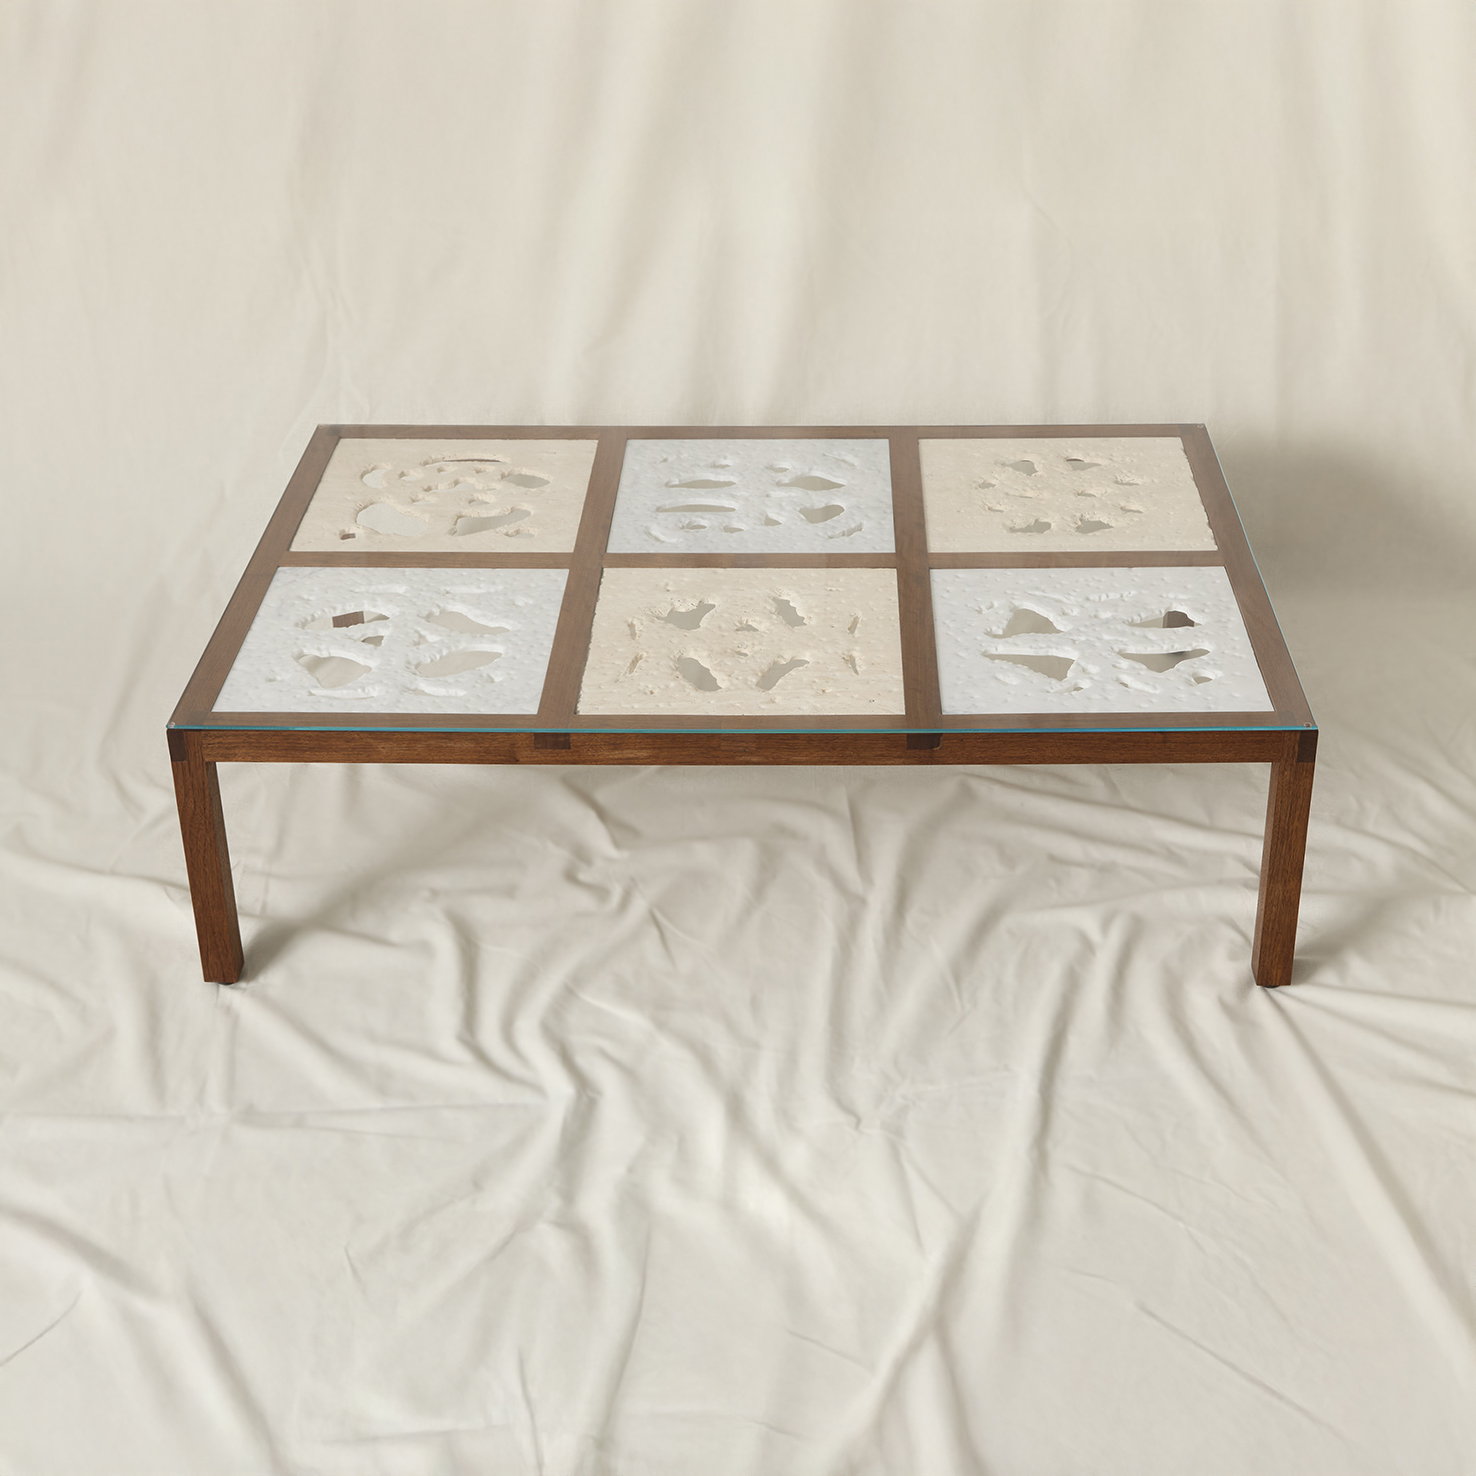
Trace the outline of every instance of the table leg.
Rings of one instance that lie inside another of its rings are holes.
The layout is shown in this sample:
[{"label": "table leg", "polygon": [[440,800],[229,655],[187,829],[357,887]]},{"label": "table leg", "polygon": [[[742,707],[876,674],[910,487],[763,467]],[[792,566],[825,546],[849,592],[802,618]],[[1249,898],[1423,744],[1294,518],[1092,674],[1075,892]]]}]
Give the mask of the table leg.
[{"label": "table leg", "polygon": [[1289,735],[1286,756],[1272,764],[1252,962],[1253,975],[1258,985],[1269,988],[1287,985],[1291,979],[1317,742],[1316,730]]},{"label": "table leg", "polygon": [[189,884],[204,977],[208,982],[235,983],[242,973],[243,954],[215,763],[204,760],[201,733],[170,729],[168,740]]}]

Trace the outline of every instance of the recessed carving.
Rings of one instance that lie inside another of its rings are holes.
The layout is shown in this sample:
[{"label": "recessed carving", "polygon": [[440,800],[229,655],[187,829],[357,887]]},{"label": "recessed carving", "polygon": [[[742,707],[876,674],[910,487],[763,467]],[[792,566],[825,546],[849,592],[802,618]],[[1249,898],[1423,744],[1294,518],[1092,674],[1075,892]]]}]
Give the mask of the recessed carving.
[{"label": "recessed carving", "polygon": [[694,630],[700,627],[705,618],[717,607],[708,601],[700,601],[691,609],[678,609],[674,607],[660,618],[682,630]]},{"label": "recessed carving", "polygon": [[469,648],[452,652],[417,663],[415,669],[422,676],[441,678],[455,676],[487,665],[502,655],[501,649]]},{"label": "recessed carving", "polygon": [[[350,611],[322,613],[303,624],[301,628],[311,630],[351,629],[355,627],[382,621],[388,618],[382,611],[360,609]],[[364,632],[354,631],[355,635],[362,638]]]},{"label": "recessed carving", "polygon": [[442,609],[427,617],[431,623],[453,631],[473,635],[506,633],[506,627],[489,624],[474,618],[460,610]]},{"label": "recessed carving", "polygon": [[[771,691],[789,673],[810,664],[803,658],[795,658],[786,661],[773,663],[758,679],[757,685],[760,690]],[[853,671],[858,670],[853,657],[849,663]]]},{"label": "recessed carving", "polygon": [[590,440],[519,440],[455,442],[344,437],[338,444],[293,540],[294,550],[337,549],[349,542],[370,551],[495,551],[503,549],[566,551],[573,548],[597,442]]},{"label": "recessed carving", "polygon": [[1047,617],[1037,611],[1026,606],[1021,606],[1014,609],[1002,633],[1003,637],[1010,638],[1021,635],[1048,634],[1053,635],[1061,633],[1057,626]]},{"label": "recessed carving", "polygon": [[340,688],[367,675],[373,669],[369,664],[344,656],[327,656],[304,653],[297,656],[296,660],[312,676],[319,687],[328,690]]},{"label": "recessed carving", "polygon": [[356,521],[362,527],[377,532],[403,538],[421,538],[430,530],[426,520],[401,511],[388,502],[375,502],[358,511]]},{"label": "recessed carving", "polygon": [[513,524],[525,521],[532,516],[531,508],[513,507],[507,511],[489,516],[461,516],[457,519],[454,530],[456,536],[461,537],[497,529],[506,528]]},{"label": "recessed carving", "polygon": [[[934,621],[944,711],[948,713],[1009,713],[1179,711],[1267,711],[1271,706],[1232,591],[1222,568],[1197,567],[934,570],[932,576]],[[1181,633],[1186,626],[1195,630],[1192,646]]]},{"label": "recessed carving", "polygon": [[223,712],[300,712],[321,711],[533,713],[537,708],[567,574],[566,570],[364,569],[282,568],[276,573],[214,707]]},{"label": "recessed carving", "polygon": [[1177,610],[1169,610],[1132,623],[1139,628],[1174,628],[1193,627],[1196,623],[1187,613]]},{"label": "recessed carving", "polygon": [[[1151,671],[1160,672],[1170,671],[1184,661],[1203,657],[1211,654],[1207,648],[1194,649],[1162,653],[1143,653],[1124,650],[1120,652],[1121,656],[1128,660],[1142,665]],[[1209,674],[1196,674],[1201,682],[1213,680]]]},{"label": "recessed carving", "polygon": [[[841,540],[849,551],[885,552],[893,549],[889,449],[885,439],[628,441],[609,544],[612,552],[822,552]],[[681,495],[704,491],[723,495],[710,497]]]},{"label": "recessed carving", "polygon": [[718,691],[720,685],[710,669],[695,657],[685,655],[678,658],[676,662],[677,669],[683,678],[699,691],[709,692]]},{"label": "recessed carving", "polygon": [[666,569],[606,569],[601,585],[580,701],[584,713],[901,713],[903,709],[895,572],[889,569]]},{"label": "recessed carving", "polygon": [[1017,665],[1038,673],[1056,682],[1062,682],[1068,677],[1075,663],[1074,658],[1048,655],[1005,654],[994,652],[986,653],[989,660]]},{"label": "recessed carving", "polygon": [[1216,547],[1180,440],[1167,437],[1095,437],[1045,440],[923,437],[920,446],[929,547],[936,552],[1010,551],[1024,534],[1042,550],[1068,550],[1089,536],[1094,549],[1126,550],[1139,549],[1208,550]]}]

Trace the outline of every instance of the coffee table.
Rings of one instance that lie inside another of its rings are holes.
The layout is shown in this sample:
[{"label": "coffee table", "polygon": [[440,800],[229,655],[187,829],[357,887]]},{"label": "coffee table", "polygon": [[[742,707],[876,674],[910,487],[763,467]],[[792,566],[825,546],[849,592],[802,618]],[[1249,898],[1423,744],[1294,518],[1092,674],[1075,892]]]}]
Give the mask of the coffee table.
[{"label": "coffee table", "polygon": [[1251,968],[1262,987],[1290,981],[1318,733],[1204,426],[1172,424],[1071,426],[779,427],[319,426],[308,446],[168,725],[168,740],[204,978],[235,983],[244,965],[216,768],[222,762],[557,764],[1007,764],[1243,762],[1270,764],[1269,798]]}]

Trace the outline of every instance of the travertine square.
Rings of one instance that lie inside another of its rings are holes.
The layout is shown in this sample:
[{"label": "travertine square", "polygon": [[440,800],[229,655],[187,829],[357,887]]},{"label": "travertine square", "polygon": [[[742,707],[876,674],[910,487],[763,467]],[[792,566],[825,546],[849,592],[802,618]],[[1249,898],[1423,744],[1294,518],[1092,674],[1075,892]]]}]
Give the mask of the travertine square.
[{"label": "travertine square", "polygon": [[920,439],[920,451],[929,548],[935,552],[1004,552],[1026,554],[1044,551],[1129,550],[1213,550],[1216,546],[1180,439],[1168,437],[1089,437],[1078,439]]},{"label": "travertine square", "polygon": [[827,714],[901,715],[904,711],[896,575],[891,569],[616,569],[604,571],[579,707],[580,713],[739,716]]},{"label": "travertine square", "polygon": [[1269,711],[1272,707],[1232,589],[1222,568],[1202,567],[933,570],[932,593],[943,712],[947,714],[1159,712],[1169,713]]},{"label": "travertine square", "polygon": [[880,553],[894,550],[889,445],[885,439],[796,438],[717,440],[631,440],[627,445],[609,543],[612,553]]},{"label": "travertine square", "polygon": [[561,552],[573,550],[597,444],[596,440],[435,440],[344,438],[338,443],[291,545],[294,550],[457,552]]},{"label": "travertine square", "polygon": [[532,713],[538,708],[567,576],[563,569],[291,568],[277,570],[214,707],[225,712]]}]

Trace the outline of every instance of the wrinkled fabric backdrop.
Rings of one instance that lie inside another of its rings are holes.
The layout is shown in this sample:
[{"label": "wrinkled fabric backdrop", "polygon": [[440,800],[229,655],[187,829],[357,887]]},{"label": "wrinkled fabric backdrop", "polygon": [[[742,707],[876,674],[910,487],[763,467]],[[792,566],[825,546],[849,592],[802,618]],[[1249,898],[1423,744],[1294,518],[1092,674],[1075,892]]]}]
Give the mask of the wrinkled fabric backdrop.
[{"label": "wrinkled fabric backdrop", "polygon": [[[594,1476],[1462,1476],[1476,1469],[1476,730],[1472,641],[1476,362],[1476,8],[1367,0],[621,3],[10,2],[0,23],[4,843],[0,868],[0,1471],[27,1476],[489,1473]],[[1253,767],[871,770],[228,767],[221,771],[250,976],[235,990],[201,983],[162,726],[316,422],[945,423],[1207,421],[1322,727],[1296,987],[1264,995],[1247,973],[1267,774]]]}]

